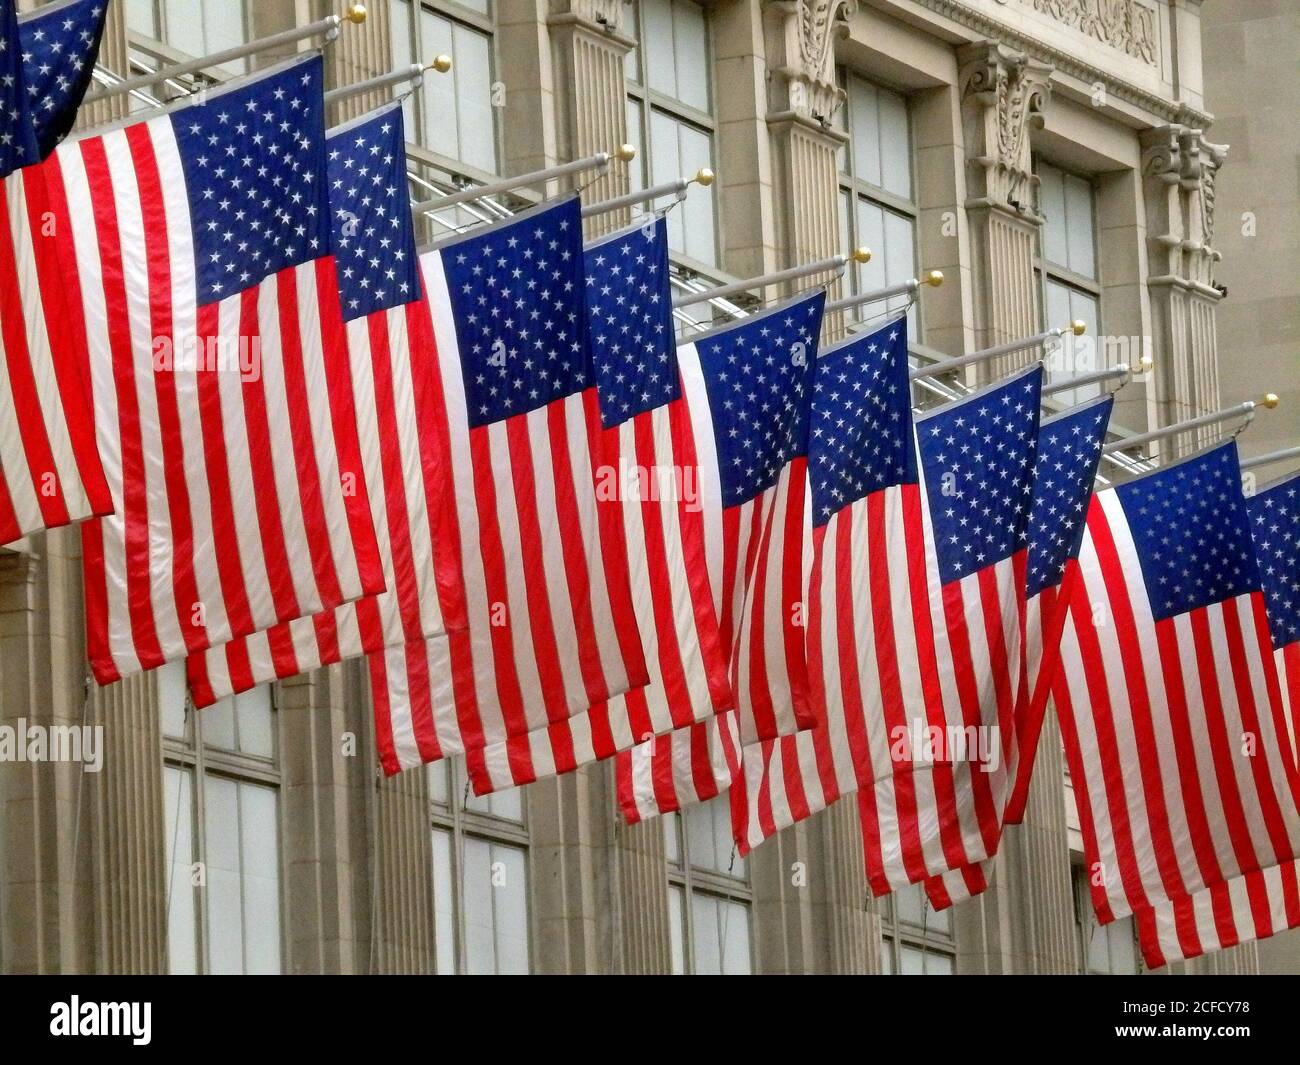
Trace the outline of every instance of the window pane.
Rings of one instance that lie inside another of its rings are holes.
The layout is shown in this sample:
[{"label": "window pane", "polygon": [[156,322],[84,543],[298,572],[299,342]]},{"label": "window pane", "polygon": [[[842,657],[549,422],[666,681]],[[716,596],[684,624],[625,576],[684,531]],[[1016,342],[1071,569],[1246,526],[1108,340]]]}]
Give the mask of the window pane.
[{"label": "window pane", "polygon": [[270,758],[274,756],[274,716],[272,710],[271,685],[264,684],[234,697],[238,749],[243,753],[259,757]]},{"label": "window pane", "polygon": [[918,948],[906,945],[900,945],[900,974],[905,975],[923,975],[925,971],[925,961],[924,952]]},{"label": "window pane", "polygon": [[680,975],[686,973],[684,957],[684,891],[681,887],[670,886],[668,895],[671,966],[671,974]]},{"label": "window pane", "polygon": [[[699,189],[685,200],[674,213],[684,212],[686,227],[685,254],[708,265],[716,265],[715,206],[714,192],[711,188]],[[711,139],[708,134],[694,127],[683,124],[679,126],[680,136],[680,171],[663,179],[669,180],[677,176],[693,176],[700,168],[713,166]]]},{"label": "window pane", "polygon": [[889,975],[894,975],[894,940],[887,938],[882,938],[881,964],[882,974]]},{"label": "window pane", "polygon": [[906,99],[898,94],[880,88],[877,93],[879,105],[879,129],[882,188],[911,200],[912,190],[910,163],[911,156]]},{"label": "window pane", "polygon": [[[856,245],[864,245],[873,251],[872,259],[867,264],[859,264],[857,268],[858,292],[865,292],[885,286],[887,254],[883,209],[861,197],[857,197],[855,205],[857,226]],[[868,306],[859,313],[873,314],[880,309]]]},{"label": "window pane", "polygon": [[[640,40],[639,19],[639,3],[635,0],[626,0],[625,7],[626,16],[621,28],[624,34],[636,41]],[[640,72],[640,59],[641,53],[639,47],[635,44],[625,56],[624,65],[624,75],[626,79],[638,84],[642,84]]]},{"label": "window pane", "polygon": [[[917,275],[914,247],[914,223],[911,219],[891,211],[883,211],[885,285],[903,282]],[[890,300],[887,305],[890,313],[900,311],[910,302],[906,296],[899,296]],[[912,331],[915,336],[915,327],[913,322]]]},{"label": "window pane", "polygon": [[215,777],[206,777],[205,782],[204,809],[207,919],[206,924],[211,972],[221,974],[242,973],[243,920],[240,885],[240,867],[238,786],[235,782]]},{"label": "window pane", "polygon": [[1065,175],[1064,190],[1068,253],[1067,264],[1071,270],[1086,277],[1092,278],[1096,277],[1094,241],[1093,197],[1091,184],[1085,179],[1074,175]]},{"label": "window pane", "polygon": [[924,926],[924,916],[925,898],[922,885],[913,884],[902,888],[893,894],[896,919],[901,923],[920,928]]},{"label": "window pane", "polygon": [[432,801],[446,807],[449,803],[449,764],[445,759],[430,764],[426,767],[429,792]]},{"label": "window pane", "polygon": [[450,832],[434,829],[432,839],[434,908],[435,912],[435,934],[436,972],[441,975],[450,975],[456,972],[454,927],[455,917],[453,886],[452,839]]},{"label": "window pane", "polygon": [[643,106],[637,101],[629,97],[626,107],[627,134],[630,142],[641,149],[628,168],[631,191],[636,191],[646,187],[646,169],[648,156],[645,130],[643,126]]},{"label": "window pane", "polygon": [[691,0],[673,0],[673,37],[678,100],[701,111],[709,111],[708,76],[709,68],[708,45],[705,14],[699,5]]},{"label": "window pane", "polygon": [[1038,174],[1040,181],[1040,204],[1044,219],[1042,230],[1042,256],[1045,261],[1064,266],[1068,264],[1067,224],[1063,180],[1064,175],[1057,169],[1044,163],[1038,163]]},{"label": "window pane", "polygon": [[498,169],[494,133],[494,113],[491,96],[492,68],[490,56],[490,38],[478,31],[457,24],[454,34],[454,70],[459,72],[456,79],[456,105],[462,161],[493,174]]},{"label": "window pane", "polygon": [[500,846],[476,839],[466,839],[464,846],[465,867],[461,893],[465,914],[467,972],[474,974],[515,973],[528,971],[527,914],[527,892],[524,853],[518,849]]},{"label": "window pane", "polygon": [[197,972],[197,933],[195,891],[191,881],[194,858],[192,772],[172,766],[164,766],[165,840],[167,876],[169,973],[188,974]]},{"label": "window pane", "polygon": [[721,904],[723,919],[722,937],[723,951],[723,973],[730,975],[751,974],[749,914],[749,907],[736,901],[728,901]]},{"label": "window pane", "polygon": [[478,812],[488,814],[508,820],[519,822],[523,821],[522,792],[518,787],[504,791],[491,793],[482,797],[471,794],[466,804],[467,809]]},{"label": "window pane", "polygon": [[185,666],[183,662],[172,662],[159,667],[155,672],[158,698],[160,706],[162,731],[164,735],[183,739],[186,734],[186,720],[187,700]]},{"label": "window pane", "polygon": [[927,952],[925,960],[926,964],[925,971],[927,975],[954,975],[954,960],[950,955],[934,952]]},{"label": "window pane", "polygon": [[692,941],[693,973],[718,976],[722,970],[719,912],[718,902],[711,896],[693,894],[691,898],[692,927],[693,937]]},{"label": "window pane", "polygon": [[209,706],[197,711],[199,730],[205,746],[228,750],[236,750],[234,703],[233,697],[226,697]]},{"label": "window pane", "polygon": [[859,180],[881,187],[881,164],[880,129],[876,87],[859,78],[850,77],[848,90],[849,94],[850,133],[854,175]]},{"label": "window pane", "polygon": [[[411,0],[392,0],[390,11],[390,35],[394,69],[399,69],[411,66],[415,62],[412,44],[412,21]],[[418,129],[415,112],[416,93],[409,93],[403,101],[403,110],[404,122],[408,137],[416,138]]]},{"label": "window pane", "polygon": [[682,815],[675,812],[662,817],[664,833],[666,857],[669,862],[680,865],[682,858],[680,836]]},{"label": "window pane", "polygon": [[281,959],[280,940],[278,816],[276,791],[267,787],[243,783],[239,786],[243,907],[246,942],[244,947],[245,973],[274,974],[279,972]]},{"label": "window pane", "polygon": [[1126,918],[1114,922],[1107,927],[1110,949],[1111,972],[1118,974],[1137,974],[1138,967],[1135,949],[1133,923],[1132,918]]},{"label": "window pane", "polygon": [[157,39],[159,35],[155,11],[154,0],[126,0],[125,7],[126,24],[129,30]]},{"label": "window pane", "polygon": [[641,6],[644,35],[643,45],[645,57],[645,68],[648,86],[654,90],[677,99],[676,65],[673,53],[673,20],[671,0],[641,0]]}]

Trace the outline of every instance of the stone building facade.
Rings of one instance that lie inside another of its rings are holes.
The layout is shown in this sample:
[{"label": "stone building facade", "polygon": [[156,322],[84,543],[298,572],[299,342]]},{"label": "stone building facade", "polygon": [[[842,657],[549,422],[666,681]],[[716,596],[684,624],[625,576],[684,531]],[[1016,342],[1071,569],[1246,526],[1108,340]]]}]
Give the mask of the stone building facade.
[{"label": "stone building facade", "polygon": [[[385,779],[376,771],[366,680],[355,662],[260,689],[195,715],[176,666],[97,690],[86,678],[78,533],[62,529],[0,554],[0,723],[104,724],[101,772],[66,763],[0,762],[0,970],[7,972],[802,972],[1048,973],[1136,971],[1140,966],[1129,922],[1098,929],[1079,889],[1081,848],[1058,740],[1046,736],[1024,825],[1008,830],[992,891],[943,915],[927,910],[920,892],[868,899],[855,806],[845,802],[771,840],[744,861],[732,859],[725,800],[630,829],[616,815],[609,764],[482,800],[471,798],[457,763]],[[1230,156],[1211,136],[1202,80],[1202,12],[1197,0],[374,0],[364,25],[347,25],[325,51],[332,84],[345,85],[442,52],[454,56],[450,75],[430,75],[405,103],[415,199],[458,182],[528,172],[630,142],[642,149],[633,165],[582,178],[594,200],[712,166],[719,178],[670,214],[678,283],[727,282],[869,245],[874,261],[835,282],[838,292],[864,291],[940,268],[948,279],[911,312],[915,357],[962,353],[1084,317],[1090,337],[1048,363],[1054,377],[1152,353],[1157,372],[1124,388],[1116,420],[1133,433],[1219,406],[1214,181]],[[117,77],[306,23],[337,9],[318,0],[114,0],[100,64]],[[1250,945],[1176,968],[1199,972],[1256,972],[1259,953]],[[390,98],[388,90],[351,97],[334,108],[339,122]],[[122,113],[122,98],[89,106],[90,122]],[[627,223],[626,211],[592,220],[604,228]],[[155,91],[158,99],[193,86],[185,79]],[[431,219],[428,237],[465,217]],[[212,76],[234,76],[249,66],[237,60]]]}]

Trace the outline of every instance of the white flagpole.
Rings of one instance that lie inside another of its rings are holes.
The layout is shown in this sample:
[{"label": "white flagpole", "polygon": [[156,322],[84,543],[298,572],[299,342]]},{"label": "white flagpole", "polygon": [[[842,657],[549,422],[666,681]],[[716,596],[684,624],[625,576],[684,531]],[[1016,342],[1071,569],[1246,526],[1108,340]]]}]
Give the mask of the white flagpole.
[{"label": "white flagpole", "polygon": [[1248,400],[1234,406],[1188,419],[1144,433],[1112,441],[1103,446],[1103,454],[1108,454],[1211,425],[1220,424],[1240,417],[1245,419],[1246,424],[1252,421],[1258,408],[1273,409],[1280,403],[1277,394],[1269,393],[1257,400]]},{"label": "white flagpole", "polygon": [[1068,326],[1053,329],[1024,338],[912,369],[909,376],[911,380],[937,375],[989,360],[998,356],[1027,348],[1061,336],[1069,332],[1078,337],[1086,332],[1086,324],[1081,320],[1075,320]]},{"label": "white flagpole", "polygon": [[825,259],[696,292],[686,293],[673,298],[674,309],[728,297],[771,285],[799,279],[828,271],[841,272],[848,262],[866,263],[871,259],[871,251],[863,246],[846,255],[838,255]]},{"label": "white flagpole", "polygon": [[1294,458],[1300,458],[1300,446],[1293,446],[1240,461],[1240,465],[1243,470],[1254,468]]},{"label": "white flagpole", "polygon": [[662,196],[674,195],[680,200],[685,198],[691,184],[698,184],[702,187],[709,187],[715,181],[715,173],[711,168],[701,168],[692,178],[680,178],[583,207],[581,213],[584,218],[610,212],[625,207],[648,203]]},{"label": "white flagpole", "polygon": [[424,73],[431,70],[441,73],[449,72],[452,67],[452,58],[442,53],[426,64],[416,64],[358,82],[329,90],[324,95],[325,104],[330,104],[355,95],[388,87],[410,81],[413,89],[422,83]]}]

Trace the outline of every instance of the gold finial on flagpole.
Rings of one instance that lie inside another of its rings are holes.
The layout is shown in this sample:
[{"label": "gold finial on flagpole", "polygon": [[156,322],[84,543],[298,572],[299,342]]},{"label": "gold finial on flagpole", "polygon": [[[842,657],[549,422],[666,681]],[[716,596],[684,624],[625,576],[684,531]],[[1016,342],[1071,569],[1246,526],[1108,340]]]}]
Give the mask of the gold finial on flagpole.
[{"label": "gold finial on flagpole", "polygon": [[348,8],[345,17],[348,22],[358,25],[364,22],[367,16],[367,11],[364,3],[351,3]]},{"label": "gold finial on flagpole", "polygon": [[924,272],[919,279],[921,284],[936,287],[942,285],[944,278],[943,272],[939,270],[930,270]]},{"label": "gold finial on flagpole", "polygon": [[1070,326],[1070,331],[1076,336],[1081,336],[1085,334],[1087,329],[1086,322],[1081,319],[1075,319]]},{"label": "gold finial on flagpole", "polygon": [[703,167],[699,169],[691,180],[703,187],[708,187],[715,181],[715,173],[710,167]]},{"label": "gold finial on flagpole", "polygon": [[1277,394],[1269,392],[1265,394],[1257,403],[1267,409],[1274,409],[1280,404],[1280,398]]},{"label": "gold finial on flagpole", "polygon": [[635,159],[637,154],[637,148],[631,144],[623,143],[611,153],[613,157],[623,162],[629,162]]},{"label": "gold finial on flagpole", "polygon": [[430,69],[440,73],[446,73],[452,69],[453,62],[451,56],[444,54],[439,54],[429,63],[425,67],[426,70]]},{"label": "gold finial on flagpole", "polygon": [[870,249],[864,246],[859,246],[852,251],[848,257],[851,261],[861,264],[866,264],[872,259],[872,253]]}]

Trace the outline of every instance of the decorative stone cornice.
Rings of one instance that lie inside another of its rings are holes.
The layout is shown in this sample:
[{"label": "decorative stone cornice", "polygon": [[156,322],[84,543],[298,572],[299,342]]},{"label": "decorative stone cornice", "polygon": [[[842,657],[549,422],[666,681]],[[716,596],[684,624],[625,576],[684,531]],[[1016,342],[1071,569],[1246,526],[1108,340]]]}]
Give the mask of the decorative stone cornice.
[{"label": "decorative stone cornice", "polygon": [[848,20],[857,9],[857,0],[773,0],[766,8],[775,17],[768,22],[770,53],[775,69],[782,78],[772,86],[778,98],[772,101],[774,112],[811,120],[825,127],[844,97],[844,92],[836,84],[834,40],[848,34]]},{"label": "decorative stone cornice", "polygon": [[1073,77],[1088,84],[1101,83],[1113,99],[1132,104],[1165,121],[1204,128],[1212,123],[1213,115],[1182,102],[1156,95],[1116,77],[1113,72],[1084,61],[1075,53],[1051,46],[959,0],[913,0],[917,5],[987,38],[996,38],[1036,59],[1050,64],[1059,74]]},{"label": "decorative stone cornice", "polygon": [[1048,15],[1090,37],[1155,67],[1159,58],[1155,11],[1138,0],[1027,0],[1036,11]]},{"label": "decorative stone cornice", "polygon": [[1044,111],[1050,99],[1052,67],[995,41],[986,41],[959,49],[959,76],[970,159],[979,169],[972,177],[970,191],[972,203],[1002,207],[1033,221],[1039,219],[1037,182],[1032,173],[1029,130],[1044,125]]},{"label": "decorative stone cornice", "polygon": [[551,0],[549,22],[557,22],[570,21],[577,21],[599,27],[606,32],[615,34],[619,32],[625,5],[623,0]]}]

